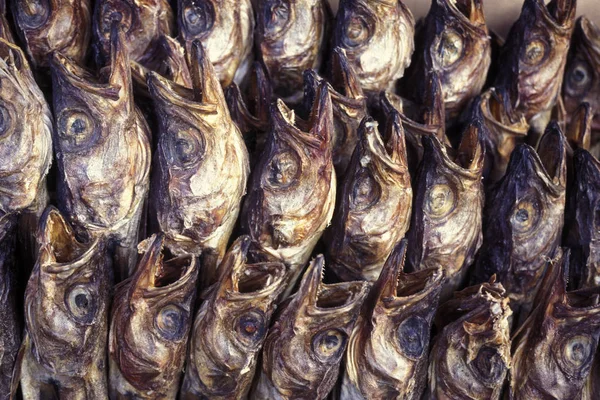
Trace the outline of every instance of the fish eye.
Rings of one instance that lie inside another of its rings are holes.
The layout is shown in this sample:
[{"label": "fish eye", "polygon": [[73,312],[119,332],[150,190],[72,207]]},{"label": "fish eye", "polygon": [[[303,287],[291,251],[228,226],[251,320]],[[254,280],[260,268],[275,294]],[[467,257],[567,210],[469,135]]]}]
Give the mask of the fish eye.
[{"label": "fish eye", "polygon": [[186,321],[186,312],[176,305],[170,304],[163,307],[158,313],[155,318],[155,326],[162,337],[168,340],[175,341],[181,340],[186,333],[186,329],[185,325]]},{"label": "fish eye", "polygon": [[455,209],[457,200],[453,189],[447,184],[436,184],[431,188],[426,196],[426,201],[425,208],[429,215],[437,218],[441,218],[446,216]]},{"label": "fish eye", "polygon": [[546,51],[546,45],[544,41],[536,39],[528,43],[525,49],[524,62],[529,65],[536,65],[540,63],[544,58]]},{"label": "fish eye", "polygon": [[188,168],[197,164],[204,156],[205,147],[202,134],[196,129],[190,127],[184,130],[178,130],[173,133],[169,133],[168,146],[169,158],[173,164],[183,168]]},{"label": "fish eye", "polygon": [[450,66],[459,60],[463,52],[463,45],[464,47],[462,36],[456,30],[448,29],[442,33],[438,47],[437,54],[440,62],[443,67],[448,67]]},{"label": "fish eye", "polygon": [[429,325],[426,320],[419,316],[411,316],[403,321],[399,326],[397,332],[397,338],[401,348],[405,355],[411,358],[420,358],[429,342]]},{"label": "fish eye", "polygon": [[354,186],[350,195],[350,201],[353,209],[358,210],[364,210],[369,208],[378,202],[381,192],[380,186],[368,172],[364,171],[358,175],[355,181]]},{"label": "fish eye", "polygon": [[6,136],[12,125],[12,118],[8,110],[5,106],[1,105],[0,106],[0,137],[2,137]]},{"label": "fish eye", "polygon": [[346,26],[345,31],[344,39],[345,43],[348,47],[355,47],[361,45],[369,39],[370,33],[369,26],[366,21],[362,18],[355,16],[349,20]]},{"label": "fish eye", "polygon": [[28,1],[17,1],[17,8],[16,12],[18,21],[20,25],[27,29],[35,29],[41,27],[48,19],[50,11],[50,6],[46,0],[32,0]]},{"label": "fish eye", "polygon": [[97,307],[96,300],[97,293],[91,291],[88,286],[81,285],[73,287],[67,294],[66,302],[69,310],[74,319],[80,323],[84,324],[88,324],[92,322],[95,316]]},{"label": "fish eye", "polygon": [[265,9],[265,24],[268,29],[275,29],[279,30],[286,24],[289,19],[290,13],[290,9],[288,3],[280,0],[275,1],[267,2]]},{"label": "fish eye", "polygon": [[586,335],[576,334],[565,339],[562,344],[561,353],[559,357],[560,362],[568,370],[575,374],[581,374],[590,366],[594,356],[597,343],[596,343],[592,337]]},{"label": "fish eye", "polygon": [[78,147],[88,142],[88,141],[92,136],[95,130],[93,121],[88,114],[82,111],[74,110],[67,110],[60,114],[58,121],[58,127],[61,138],[67,142],[71,146]]},{"label": "fish eye", "polygon": [[242,341],[250,345],[257,344],[264,336],[266,332],[266,324],[264,316],[260,313],[255,311],[251,311],[244,314],[237,319],[236,325],[236,329]]},{"label": "fish eye", "polygon": [[506,370],[506,366],[502,358],[497,349],[486,346],[480,349],[475,359],[471,363],[478,377],[484,382],[490,384],[500,381],[504,376]]},{"label": "fish eye", "polygon": [[120,22],[120,25],[125,28],[127,32],[131,26],[132,20],[132,11],[129,5],[126,4],[126,2],[119,2],[117,5],[111,2],[107,2],[102,6],[101,13],[102,17],[101,20],[101,28],[104,35],[108,35],[110,33],[112,22],[115,21]]},{"label": "fish eye", "polygon": [[346,341],[347,339],[344,333],[335,329],[332,329],[323,331],[314,336],[312,343],[312,348],[317,357],[323,362],[335,362],[341,357],[345,348]]},{"label": "fish eye", "polygon": [[205,32],[209,32],[212,28],[214,24],[214,18],[215,14],[213,4],[209,1],[202,1],[200,2],[193,2],[184,8],[182,13],[184,26],[190,35],[197,36]]},{"label": "fish eye", "polygon": [[567,78],[567,91],[573,96],[580,96],[585,94],[588,90],[592,82],[592,72],[590,67],[588,63],[584,61],[580,61],[573,65],[573,66],[568,73]]},{"label": "fish eye", "polygon": [[511,218],[511,223],[514,230],[518,233],[526,233],[531,231],[537,227],[538,215],[538,211],[537,205],[527,200],[519,202],[513,211]]},{"label": "fish eye", "polygon": [[277,188],[284,188],[290,186],[297,178],[301,170],[300,163],[296,155],[290,151],[284,151],[274,155],[268,165],[267,180],[270,185]]}]

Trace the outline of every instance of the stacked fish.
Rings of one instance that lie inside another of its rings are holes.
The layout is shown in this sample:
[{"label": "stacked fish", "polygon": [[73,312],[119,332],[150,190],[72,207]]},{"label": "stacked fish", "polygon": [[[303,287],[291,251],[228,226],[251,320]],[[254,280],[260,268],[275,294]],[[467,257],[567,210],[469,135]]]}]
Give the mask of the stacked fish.
[{"label": "stacked fish", "polygon": [[576,0],[526,0],[505,41],[487,29],[482,0],[432,0],[429,14],[418,24],[401,0],[342,0],[335,16],[323,0],[138,0],[11,0],[8,9],[0,4],[0,399],[573,399],[600,400],[600,29],[584,16],[575,21]]}]

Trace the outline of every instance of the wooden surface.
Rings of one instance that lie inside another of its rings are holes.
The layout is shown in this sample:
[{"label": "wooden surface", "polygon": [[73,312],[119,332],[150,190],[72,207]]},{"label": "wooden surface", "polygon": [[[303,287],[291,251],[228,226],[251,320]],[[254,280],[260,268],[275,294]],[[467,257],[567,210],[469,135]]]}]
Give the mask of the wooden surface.
[{"label": "wooden surface", "polygon": [[[484,0],[484,8],[488,25],[493,30],[500,35],[505,36],[513,22],[518,18],[523,1],[521,0]],[[579,15],[584,14],[594,21],[596,24],[600,25],[600,0],[579,0],[577,14]],[[406,5],[411,9],[416,19],[423,17],[428,11],[430,4],[430,0],[403,0]],[[337,9],[338,0],[330,0],[334,9]]]}]

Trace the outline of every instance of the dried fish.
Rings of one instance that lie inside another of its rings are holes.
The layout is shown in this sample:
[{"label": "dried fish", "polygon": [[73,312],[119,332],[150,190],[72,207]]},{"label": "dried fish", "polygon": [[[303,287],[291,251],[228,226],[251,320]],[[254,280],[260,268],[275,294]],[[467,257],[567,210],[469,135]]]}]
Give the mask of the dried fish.
[{"label": "dried fish", "polygon": [[1,38],[9,42],[14,43],[15,41],[13,32],[7,18],[7,9],[6,0],[0,0],[0,38]]},{"label": "dried fish", "polygon": [[103,239],[96,238],[88,242],[79,242],[67,221],[55,208],[49,207],[42,217],[38,239],[40,247],[39,257],[28,283],[25,298],[25,315],[26,331],[19,357],[20,364],[15,372],[15,377],[20,380],[24,399],[58,398],[63,399],[108,399],[106,376],[106,356],[110,279],[110,261],[106,251]]},{"label": "dried fish", "polygon": [[512,366],[507,398],[518,400],[523,399],[580,399],[587,378],[590,372],[600,336],[600,305],[598,301],[599,289],[566,292],[566,278],[569,257],[568,250],[562,251],[558,248],[555,258],[548,263],[547,271],[535,302],[536,306],[525,323],[513,338]]},{"label": "dried fish", "polygon": [[242,236],[235,241],[219,267],[220,275],[218,282],[210,288],[195,319],[185,377],[182,388],[181,399],[246,399],[250,388],[262,346],[267,335],[270,320],[275,309],[277,300],[284,288],[286,268],[282,263],[267,263],[247,264],[246,258],[250,243],[249,236]]},{"label": "dried fish", "polygon": [[298,292],[294,295],[276,319],[265,341],[261,365],[251,398],[279,400],[283,399],[314,400],[325,399],[335,384],[338,374],[341,360],[345,352],[348,340],[368,291],[368,284],[364,282],[350,282],[327,285],[321,282],[324,265],[324,256],[318,256],[310,264],[303,276]]},{"label": "dried fish", "polygon": [[122,280],[135,268],[137,253],[135,249],[143,207],[149,184],[150,156],[150,131],[140,112],[133,103],[131,76],[127,51],[124,47],[124,33],[115,22],[112,31],[111,64],[108,78],[99,80],[64,56],[55,52],[51,62],[54,96],[54,107],[57,128],[54,137],[58,168],[58,203],[80,236],[106,235],[115,241],[115,266]]},{"label": "dried fish", "polygon": [[177,398],[193,315],[193,304],[196,292],[196,282],[199,268],[196,257],[190,254],[172,257],[165,244],[164,235],[158,234],[142,242],[138,247],[143,255],[133,276],[120,284],[117,288],[111,314],[108,349],[109,355],[109,393],[111,399],[131,398],[160,399]]},{"label": "dried fish", "polygon": [[515,315],[521,314],[521,318],[526,317],[545,271],[546,261],[552,255],[559,244],[562,230],[565,199],[566,171],[566,139],[556,123],[550,123],[536,151],[527,144],[520,144],[513,152],[507,168],[506,174],[490,191],[484,212],[484,241],[479,253],[474,274],[475,281],[486,281],[495,273],[506,289]]},{"label": "dried fish", "polygon": [[159,135],[151,202],[152,214],[156,216],[161,231],[166,234],[172,251],[176,254],[185,253],[202,254],[203,273],[201,277],[204,288],[214,281],[217,266],[225,254],[227,243],[236,222],[249,173],[249,162],[248,153],[239,130],[230,116],[221,86],[199,40],[192,45],[191,66],[193,90],[185,88],[154,73],[149,74],[148,83],[159,121]]},{"label": "dried fish", "polygon": [[436,310],[442,283],[443,273],[441,269],[428,269],[410,274],[402,272],[408,242],[402,240],[394,249],[388,258],[377,281],[371,289],[349,340],[340,399],[357,400],[377,398],[384,399],[420,399],[426,385],[429,343],[432,320]]},{"label": "dried fish", "polygon": [[385,128],[386,143],[382,140],[375,121],[369,117],[364,118],[359,129],[359,141],[346,176],[342,183],[341,191],[330,231],[325,236],[331,268],[343,281],[358,280],[376,280],[379,275],[386,260],[396,244],[404,235],[409,227],[413,195],[407,163],[404,135],[399,114],[394,110],[388,117]]},{"label": "dried fish", "polygon": [[162,35],[174,36],[175,26],[175,18],[168,0],[97,0],[94,7],[93,24],[96,57],[98,65],[103,65],[109,60],[112,44],[112,26],[114,22],[119,23],[125,32],[125,40],[123,44],[127,49],[130,59],[141,63],[151,69],[156,69],[154,53],[157,41]]},{"label": "dried fish", "polygon": [[410,250],[407,257],[407,266],[410,272],[426,268],[444,266],[445,280],[441,296],[443,302],[464,283],[468,268],[473,262],[476,254],[482,243],[482,214],[484,202],[482,175],[485,156],[484,138],[486,129],[482,119],[473,119],[466,128],[456,155],[448,154],[451,149],[447,149],[433,136],[423,136],[424,153],[422,164],[415,178],[413,212],[407,237]]},{"label": "dried fish", "polygon": [[503,286],[492,279],[489,283],[472,286],[454,294],[454,298],[441,305],[435,322],[441,333],[436,337],[430,356],[428,393],[423,397],[428,400],[441,399],[482,399],[499,400],[504,381],[508,371],[511,367],[509,318],[512,312]]},{"label": "dried fish", "polygon": [[447,119],[451,121],[456,119],[470,100],[481,92],[486,80],[491,61],[491,42],[483,11],[483,0],[436,0],[431,2],[431,7],[428,14],[420,26],[415,40],[416,44],[415,56],[401,88],[415,86],[432,70],[438,71],[441,80]]},{"label": "dried fish", "polygon": [[[331,85],[327,85],[331,96],[333,115],[333,134],[332,141],[333,151],[332,155],[337,177],[340,178],[344,176],[358,140],[357,130],[360,123],[367,113],[366,99],[355,74],[346,57],[343,49],[337,47],[332,54],[330,78]],[[312,106],[320,84],[322,80],[314,70],[307,70],[304,74],[304,107],[308,112]]]},{"label": "dried fish", "polygon": [[498,60],[498,75],[494,87],[504,87],[510,90],[512,102],[517,112],[524,114],[528,121],[538,114],[550,111],[555,103],[560,92],[574,22],[576,6],[576,0],[553,0],[546,5],[544,0],[525,0],[520,17],[512,26]]},{"label": "dried fish", "polygon": [[396,81],[403,76],[405,69],[409,66],[414,47],[414,19],[412,13],[401,0],[341,0],[336,18],[335,32],[333,41],[334,45],[345,49],[350,64],[354,67],[360,83],[365,91],[376,94],[384,90],[392,90]]},{"label": "dried fish", "polygon": [[250,235],[253,241],[252,258],[278,261],[282,261],[290,268],[288,289],[285,296],[291,292],[323,231],[330,222],[334,211],[336,191],[336,179],[332,161],[331,138],[333,128],[331,99],[326,83],[322,83],[315,98],[309,122],[302,120],[279,99],[272,107],[272,129],[265,149],[258,164],[254,170],[241,218],[242,231]]},{"label": "dried fish", "polygon": [[252,5],[250,0],[177,0],[177,21],[181,40],[190,55],[194,40],[199,39],[202,43],[208,57],[212,62],[218,79],[225,88],[235,80],[238,85],[243,81],[250,68],[252,61],[252,56],[254,21]]},{"label": "dried fish", "polygon": [[319,69],[322,61],[322,53],[325,42],[326,23],[329,18],[330,11],[326,0],[256,0],[256,23],[255,40],[258,56],[264,63],[272,80],[274,90],[278,97],[282,97],[286,102],[299,103],[302,96],[303,74],[304,70],[312,68]]},{"label": "dried fish", "polygon": [[81,65],[85,63],[88,53],[91,36],[91,0],[11,0],[11,6],[16,28],[25,46],[26,51],[34,67],[49,67],[49,61],[48,54],[57,51]]}]

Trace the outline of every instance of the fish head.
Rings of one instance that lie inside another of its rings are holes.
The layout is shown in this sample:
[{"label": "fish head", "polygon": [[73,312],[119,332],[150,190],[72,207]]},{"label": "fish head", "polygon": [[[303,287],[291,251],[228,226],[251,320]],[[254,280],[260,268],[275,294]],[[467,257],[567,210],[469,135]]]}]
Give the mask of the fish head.
[{"label": "fish head", "polygon": [[55,373],[83,376],[87,373],[87,368],[100,357],[98,351],[104,351],[107,330],[111,266],[102,239],[96,239],[86,243],[78,241],[72,229],[58,210],[50,206],[42,215],[37,239],[40,246],[39,256],[28,284],[25,296],[25,317],[27,331],[33,342],[35,359]]},{"label": "fish head", "polygon": [[34,202],[52,162],[52,135],[53,123],[49,107],[34,79],[24,53],[15,45],[0,38],[0,157],[4,160],[0,168],[0,209],[6,213],[23,210]]}]

